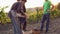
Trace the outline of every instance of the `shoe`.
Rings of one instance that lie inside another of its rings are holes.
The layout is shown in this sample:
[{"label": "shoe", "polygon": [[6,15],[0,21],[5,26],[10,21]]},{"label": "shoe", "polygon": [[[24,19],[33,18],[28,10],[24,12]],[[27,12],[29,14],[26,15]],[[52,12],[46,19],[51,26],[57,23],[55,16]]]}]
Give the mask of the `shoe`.
[{"label": "shoe", "polygon": [[22,33],[24,34],[25,33],[22,29]]}]

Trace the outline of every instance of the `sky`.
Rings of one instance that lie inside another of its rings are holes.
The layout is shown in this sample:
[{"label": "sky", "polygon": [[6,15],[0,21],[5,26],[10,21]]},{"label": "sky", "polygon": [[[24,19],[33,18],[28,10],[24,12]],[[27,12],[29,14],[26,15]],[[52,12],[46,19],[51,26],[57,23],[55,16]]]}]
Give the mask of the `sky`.
[{"label": "sky", "polygon": [[[44,0],[27,0],[26,5],[25,3],[26,8],[31,8],[43,6]],[[0,0],[0,5],[1,7],[8,6],[10,6],[6,9],[5,10],[7,13],[10,9],[13,3],[17,1],[15,0]],[[60,1],[60,0],[50,0],[52,4],[57,5]]]}]

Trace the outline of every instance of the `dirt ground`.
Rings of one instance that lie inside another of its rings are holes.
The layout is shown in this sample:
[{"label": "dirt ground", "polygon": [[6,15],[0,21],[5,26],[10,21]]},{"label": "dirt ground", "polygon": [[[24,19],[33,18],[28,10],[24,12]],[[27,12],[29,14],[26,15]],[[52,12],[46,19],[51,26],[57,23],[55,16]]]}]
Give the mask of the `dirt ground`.
[{"label": "dirt ground", "polygon": [[[48,33],[47,34],[60,34],[60,18],[55,18],[57,19],[50,20],[49,29]],[[0,25],[0,34],[13,34],[12,24],[8,25]],[[29,31],[33,28],[35,28],[40,29],[41,23],[41,22],[33,24],[28,24],[26,29],[29,30],[24,33],[25,34],[30,34],[31,31]],[[44,26],[44,30],[45,32],[45,28]],[[45,34],[44,32],[41,34]]]}]

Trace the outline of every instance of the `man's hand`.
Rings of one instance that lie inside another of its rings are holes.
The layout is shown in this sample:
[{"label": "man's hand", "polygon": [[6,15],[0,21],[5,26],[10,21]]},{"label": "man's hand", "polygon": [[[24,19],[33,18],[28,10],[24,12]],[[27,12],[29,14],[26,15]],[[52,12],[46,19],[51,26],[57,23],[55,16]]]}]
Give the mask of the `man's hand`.
[{"label": "man's hand", "polygon": [[50,10],[53,10],[54,6],[52,3],[51,6],[52,6]]},{"label": "man's hand", "polygon": [[19,13],[17,13],[17,17],[20,17],[29,18],[28,15],[29,14],[23,13],[26,15],[22,15]]},{"label": "man's hand", "polygon": [[28,14],[26,12],[25,14],[25,18],[29,18]]},{"label": "man's hand", "polygon": [[26,17],[24,16],[19,13],[17,13],[17,17]]},{"label": "man's hand", "polygon": [[51,9],[47,10],[49,12],[52,10],[49,10]]}]

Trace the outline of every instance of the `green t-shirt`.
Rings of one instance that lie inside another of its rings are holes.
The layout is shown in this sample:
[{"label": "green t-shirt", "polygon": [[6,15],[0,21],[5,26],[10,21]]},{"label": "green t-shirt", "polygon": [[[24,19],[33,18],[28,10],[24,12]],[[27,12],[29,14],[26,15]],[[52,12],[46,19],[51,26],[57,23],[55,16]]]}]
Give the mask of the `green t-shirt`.
[{"label": "green t-shirt", "polygon": [[51,2],[50,1],[46,1],[44,4],[44,14],[50,13],[46,10],[49,10],[51,5]]}]

